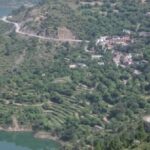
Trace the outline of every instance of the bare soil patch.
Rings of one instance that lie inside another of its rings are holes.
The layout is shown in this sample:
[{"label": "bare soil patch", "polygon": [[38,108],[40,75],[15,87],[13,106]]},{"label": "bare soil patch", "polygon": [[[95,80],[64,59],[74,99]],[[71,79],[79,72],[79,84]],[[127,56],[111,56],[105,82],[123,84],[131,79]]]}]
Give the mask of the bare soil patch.
[{"label": "bare soil patch", "polygon": [[65,142],[61,141],[57,135],[55,134],[51,134],[53,133],[42,131],[38,131],[40,132],[36,132],[34,135],[35,138],[42,139],[48,139],[59,142],[62,146],[66,144]]},{"label": "bare soil patch", "polygon": [[65,27],[62,27],[58,28],[58,38],[61,39],[75,39],[75,37],[71,31]]},{"label": "bare soil patch", "polygon": [[20,65],[24,60],[24,58],[26,54],[26,50],[23,50],[22,54],[16,59],[15,64],[16,65]]}]

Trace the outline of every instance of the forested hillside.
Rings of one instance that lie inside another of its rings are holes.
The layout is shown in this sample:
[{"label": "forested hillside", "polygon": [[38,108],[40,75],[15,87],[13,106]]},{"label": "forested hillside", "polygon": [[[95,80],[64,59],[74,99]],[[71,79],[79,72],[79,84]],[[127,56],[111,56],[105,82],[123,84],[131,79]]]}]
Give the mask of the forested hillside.
[{"label": "forested hillside", "polygon": [[[85,150],[89,149],[102,150],[150,150],[150,143],[150,65],[150,1],[132,0],[108,0],[94,1],[82,1],[78,0],[74,1],[68,0],[47,0],[31,8],[22,7],[13,12],[12,17],[7,19],[16,22],[21,26],[21,31],[27,33],[26,35],[16,33],[13,24],[6,24],[0,20],[0,126],[7,129],[13,122],[13,118],[15,117],[20,127],[27,128],[31,128],[35,131],[43,130],[51,133],[65,143],[63,149],[70,150]],[[44,40],[37,37],[50,37],[60,40],[59,42],[51,40]],[[71,39],[82,40],[82,42],[63,42],[64,39]],[[28,37],[29,32],[38,36]]]}]

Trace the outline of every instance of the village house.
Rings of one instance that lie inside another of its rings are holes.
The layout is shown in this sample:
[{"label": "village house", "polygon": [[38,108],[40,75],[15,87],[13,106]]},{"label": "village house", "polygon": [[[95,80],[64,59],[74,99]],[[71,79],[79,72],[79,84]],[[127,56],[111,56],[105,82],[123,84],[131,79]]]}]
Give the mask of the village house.
[{"label": "village house", "polygon": [[82,63],[77,63],[75,64],[70,64],[69,67],[70,69],[81,68],[86,68],[88,66],[86,64]]},{"label": "village house", "polygon": [[77,66],[76,64],[70,64],[69,67],[70,69],[74,69],[78,67]]},{"label": "village house", "polygon": [[121,61],[121,55],[122,57],[121,53],[117,52],[115,52],[113,58],[114,63],[118,66],[120,65]]},{"label": "village house", "polygon": [[115,45],[121,45],[125,46],[129,44],[128,43],[132,41],[129,35],[125,35],[127,36],[109,36],[111,37],[107,36],[103,36],[99,38],[96,42],[96,45],[100,44],[101,45],[107,47],[108,49],[112,49]]},{"label": "village house", "polygon": [[129,65],[133,64],[132,55],[133,54],[128,54],[124,56],[123,60],[123,64],[128,65]]},{"label": "village house", "polygon": [[117,66],[121,65],[119,66],[123,65],[128,66],[133,64],[132,54],[124,54],[120,52],[114,52],[113,55],[113,60]]}]

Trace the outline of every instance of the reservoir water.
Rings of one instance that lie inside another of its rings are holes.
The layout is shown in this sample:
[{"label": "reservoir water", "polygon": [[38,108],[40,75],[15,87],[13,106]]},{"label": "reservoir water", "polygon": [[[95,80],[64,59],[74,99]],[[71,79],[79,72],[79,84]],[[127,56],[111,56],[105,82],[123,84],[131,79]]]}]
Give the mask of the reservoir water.
[{"label": "reservoir water", "polygon": [[5,7],[1,7],[0,5],[0,17],[9,15],[11,13],[12,9],[13,8]]},{"label": "reservoir water", "polygon": [[53,141],[47,140],[43,140],[35,139],[32,135],[32,133],[26,133],[10,132],[0,132],[0,150],[60,150],[60,145],[57,143]]}]

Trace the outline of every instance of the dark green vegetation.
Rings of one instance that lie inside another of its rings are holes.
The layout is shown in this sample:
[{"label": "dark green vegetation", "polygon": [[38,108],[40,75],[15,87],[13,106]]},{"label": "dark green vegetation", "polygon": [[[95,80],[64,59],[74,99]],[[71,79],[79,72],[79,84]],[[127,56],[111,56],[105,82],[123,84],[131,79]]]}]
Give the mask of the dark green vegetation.
[{"label": "dark green vegetation", "polygon": [[[123,29],[127,29],[129,30],[136,31],[138,25],[140,24],[140,30],[144,30],[149,31],[149,24],[150,18],[145,15],[148,11],[149,13],[150,6],[145,4],[144,3],[142,7],[140,0],[138,2],[134,0],[132,1],[126,1],[114,0],[113,3],[104,0],[103,5],[94,7],[89,5],[78,5],[74,2],[70,3],[71,0],[64,1],[56,0],[47,0],[48,2],[41,6],[37,6],[33,12],[29,7],[29,11],[21,9],[20,15],[17,16],[17,20],[22,19],[28,22],[24,24],[24,28],[32,29],[39,34],[44,34],[54,36],[57,32],[57,27],[65,26],[71,30],[77,37],[84,40],[87,39],[93,40],[101,35],[112,35],[121,34]],[[41,16],[43,17],[41,21],[37,21],[37,17]],[[27,18],[33,18],[33,20],[27,20]]]},{"label": "dark green vegetation", "polygon": [[[150,114],[150,41],[148,37],[139,37],[139,32],[144,31],[149,33],[150,17],[146,15],[150,7],[149,1],[145,5],[139,1],[119,0],[119,2],[113,0],[114,5],[109,1],[105,1],[102,6],[82,6],[76,3],[67,2],[48,0],[43,5],[27,9],[20,9],[14,13],[14,20],[25,21],[31,16],[32,20],[25,23],[22,29],[34,31],[39,34],[45,34],[44,30],[48,30],[46,34],[56,36],[58,27],[65,26],[73,32],[78,38],[91,40],[88,48],[96,51],[93,53],[104,56],[98,60],[92,60],[90,53],[85,52],[85,43],[76,44],[48,42],[21,36],[13,32],[7,34],[3,34],[8,32],[9,26],[5,26],[1,22],[0,34],[0,92],[0,122],[1,126],[7,126],[12,123],[12,116],[16,116],[19,124],[26,127],[32,126],[33,130],[46,130],[58,135],[61,140],[71,142],[66,145],[66,149],[79,149],[83,150],[94,146],[96,150],[114,150],[131,149],[138,150],[142,149],[149,150],[150,134],[144,130],[142,116]],[[134,63],[130,66],[123,67],[117,66],[113,61],[111,50],[103,50],[101,46],[95,46],[95,39],[100,36],[109,35],[123,35],[123,29],[131,30],[132,36],[134,43],[124,47],[114,47],[115,50],[133,54]],[[37,23],[34,19],[40,15],[44,16],[44,20]],[[80,64],[78,68],[72,69],[68,68],[70,64]],[[141,74],[134,74],[135,68]],[[98,65],[99,61],[104,63],[104,65]],[[127,81],[126,85],[124,81]]]}]

